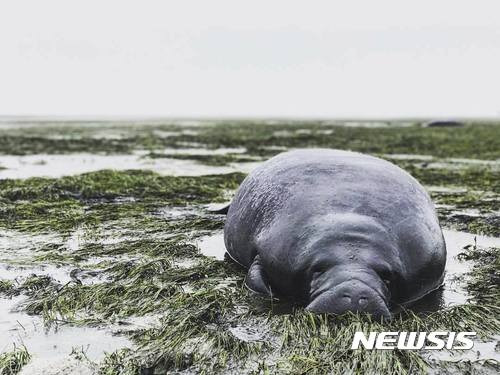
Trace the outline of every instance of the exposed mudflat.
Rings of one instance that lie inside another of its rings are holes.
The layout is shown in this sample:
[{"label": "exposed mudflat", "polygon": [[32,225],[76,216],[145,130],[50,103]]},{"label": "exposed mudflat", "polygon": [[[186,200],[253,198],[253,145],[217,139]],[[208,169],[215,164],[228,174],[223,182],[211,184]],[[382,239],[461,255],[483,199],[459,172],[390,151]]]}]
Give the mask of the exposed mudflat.
[{"label": "exposed mudflat", "polygon": [[[432,371],[439,373],[497,372],[499,359],[500,299],[497,276],[500,272],[500,125],[470,124],[460,128],[422,128],[419,123],[267,121],[233,123],[229,121],[73,122],[0,121],[0,354],[0,367],[16,363],[22,374],[221,373],[342,373],[346,372],[391,373]],[[328,317],[311,315],[285,301],[266,301],[248,292],[243,286],[245,271],[224,257],[223,227],[224,216],[210,213],[210,209],[227,203],[246,174],[265,160],[280,152],[303,147],[331,147],[370,153],[396,163],[421,181],[432,195],[443,227],[448,251],[446,281],[441,289],[424,298],[391,323],[372,322],[361,316]],[[469,330],[479,332],[474,349],[469,351],[403,352],[348,351],[353,332],[418,330]]]}]

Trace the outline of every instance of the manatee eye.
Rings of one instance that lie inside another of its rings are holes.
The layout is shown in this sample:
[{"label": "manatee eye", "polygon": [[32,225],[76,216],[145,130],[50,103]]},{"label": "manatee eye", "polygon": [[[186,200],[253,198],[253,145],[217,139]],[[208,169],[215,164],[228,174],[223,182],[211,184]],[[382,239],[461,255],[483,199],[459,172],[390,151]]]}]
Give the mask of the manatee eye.
[{"label": "manatee eye", "polygon": [[323,264],[317,264],[319,265],[315,265],[312,270],[312,275],[317,276],[325,272],[327,268],[327,266]]},{"label": "manatee eye", "polygon": [[316,277],[323,273],[324,272],[320,269],[314,269],[312,273],[313,276]]},{"label": "manatee eye", "polygon": [[387,286],[390,285],[390,284],[393,279],[393,274],[389,269],[385,268],[380,270],[377,273],[378,275]]}]

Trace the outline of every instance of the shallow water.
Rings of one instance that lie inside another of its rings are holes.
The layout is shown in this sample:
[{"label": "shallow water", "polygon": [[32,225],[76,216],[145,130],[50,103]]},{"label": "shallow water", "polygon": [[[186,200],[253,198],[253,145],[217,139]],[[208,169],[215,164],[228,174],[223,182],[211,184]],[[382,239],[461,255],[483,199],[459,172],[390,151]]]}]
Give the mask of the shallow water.
[{"label": "shallow water", "polygon": [[409,160],[428,161],[433,160],[434,157],[430,155],[426,155],[408,154],[385,154],[384,157],[388,159],[399,160]]},{"label": "shallow water", "polygon": [[2,263],[0,266],[0,279],[15,281],[20,281],[32,275],[43,276],[49,276],[59,283],[64,285],[72,280],[70,273],[75,267],[63,266],[59,266],[51,264],[15,265]]},{"label": "shallow water", "polygon": [[[347,122],[343,122],[342,125],[348,127],[357,127],[376,128],[381,128],[390,127],[389,123],[385,122],[377,121],[349,121]],[[402,123],[398,123],[398,125],[402,126],[406,126]]]},{"label": "shallow water", "polygon": [[[245,154],[246,148],[229,148],[207,149],[201,144],[186,143],[184,148],[158,150],[167,157],[153,158],[148,157],[149,151],[136,151],[131,154],[119,155],[106,155],[82,153],[64,154],[6,155],[0,155],[0,179],[13,178],[48,177],[55,178],[65,176],[98,171],[103,169],[126,170],[150,170],[163,175],[186,176],[193,176],[239,172],[248,173],[261,164],[263,161],[247,162],[233,162],[223,166],[216,166],[206,165],[194,160],[168,158],[168,155],[208,155]],[[394,154],[387,154],[383,156],[390,160],[411,160],[427,162],[426,168],[462,169],[464,165],[486,165],[495,170],[500,169],[500,160],[482,160],[458,158],[437,159],[428,155]],[[287,148],[278,148],[277,151],[285,151]]]},{"label": "shallow water", "polygon": [[445,283],[444,289],[443,300],[444,305],[449,305],[460,304],[466,302],[468,296],[466,291],[463,288],[463,284],[460,283],[461,276],[470,271],[473,263],[469,261],[462,261],[457,258],[457,255],[462,252],[464,247],[475,243],[480,247],[500,247],[500,239],[494,237],[482,236],[456,231],[444,230],[443,233],[444,234],[447,248],[447,259]]},{"label": "shallow water", "polygon": [[474,345],[472,349],[468,350],[456,350],[452,351],[440,350],[429,352],[429,357],[435,359],[447,361],[470,361],[483,360],[495,358],[498,358],[499,354],[497,348],[500,343],[500,335],[491,336],[491,340],[485,341],[478,339],[473,339]]},{"label": "shallow water", "polygon": [[0,262],[11,261],[22,262],[26,258],[30,259],[34,249],[46,244],[56,244],[62,241],[61,237],[55,234],[27,234],[12,230],[8,230],[0,229]]},{"label": "shallow water", "polygon": [[500,170],[500,159],[494,160],[486,160],[462,158],[437,158],[431,155],[403,154],[384,154],[383,158],[390,160],[412,161],[421,162],[417,164],[429,169],[447,169],[458,170],[469,167],[477,166],[488,167],[495,171]]},{"label": "shallow water", "polygon": [[85,359],[77,359],[74,355],[51,360],[45,360],[44,358],[38,357],[32,358],[28,364],[23,367],[19,375],[32,375],[36,374],[45,375],[65,375],[69,374],[74,375],[94,375],[97,373],[97,369],[94,363],[92,363]]},{"label": "shallow water", "polygon": [[[148,158],[144,152],[135,152],[134,154],[124,155],[102,155],[81,153],[77,154],[50,155],[44,154],[19,156],[5,155],[0,155],[0,165],[5,169],[0,169],[0,179],[8,179],[38,177],[48,177],[55,178],[97,171],[105,169],[122,170],[150,170],[163,175],[184,176],[193,176],[239,172],[248,173],[261,163],[257,162],[231,163],[226,166],[212,166],[201,164],[194,160],[166,158]],[[201,151],[201,155],[219,154],[231,149],[225,150]],[[169,150],[170,153],[182,153],[182,150]]]},{"label": "shallow water", "polygon": [[224,255],[225,257],[226,250],[224,242],[224,236],[223,232],[219,231],[213,234],[201,237],[196,241],[196,245],[198,246],[200,250],[203,255],[208,256],[214,257],[219,260],[224,260]]},{"label": "shallow water", "polygon": [[218,155],[237,154],[241,154],[246,152],[246,148],[220,148],[216,149],[196,148],[181,148],[177,149],[164,149],[163,154],[167,155],[169,154],[174,155],[178,154],[191,155]]},{"label": "shallow water", "polygon": [[249,323],[244,325],[237,325],[228,329],[235,337],[242,341],[247,342],[260,342],[264,341],[269,338],[267,336],[268,333],[267,328],[260,325],[255,325],[251,326]]},{"label": "shallow water", "polygon": [[55,326],[48,329],[43,325],[42,317],[36,316],[31,316],[23,312],[17,311],[16,307],[22,302],[25,297],[19,296],[10,299],[2,298],[0,305],[0,352],[12,350],[14,343],[17,347],[24,345],[32,356],[32,363],[50,367],[51,363],[57,364],[70,355],[73,349],[83,351],[90,361],[98,361],[102,359],[106,352],[111,352],[118,349],[131,346],[130,341],[125,337],[112,335],[109,330],[89,327],[78,327],[66,325]]}]

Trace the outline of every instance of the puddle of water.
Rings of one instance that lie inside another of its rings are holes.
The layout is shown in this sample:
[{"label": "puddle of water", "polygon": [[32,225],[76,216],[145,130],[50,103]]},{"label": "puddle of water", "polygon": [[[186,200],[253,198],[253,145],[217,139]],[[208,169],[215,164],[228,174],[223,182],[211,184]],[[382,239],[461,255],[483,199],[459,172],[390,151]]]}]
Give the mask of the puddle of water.
[{"label": "puddle of water", "polygon": [[25,258],[32,255],[33,250],[47,244],[54,244],[61,243],[62,239],[56,234],[25,234],[17,231],[1,229],[0,232],[0,261],[14,261],[18,262],[23,260]]},{"label": "puddle of water", "polygon": [[82,350],[91,361],[101,361],[106,352],[111,352],[118,349],[131,346],[130,340],[122,336],[114,336],[107,330],[89,327],[77,327],[66,325],[46,329],[41,318],[37,316],[31,316],[16,310],[16,306],[23,301],[24,297],[20,296],[9,299],[0,299],[0,352],[12,350],[13,345],[19,346],[24,345],[32,356],[32,362],[48,365],[64,362],[71,353],[73,348]]},{"label": "puddle of water", "polygon": [[444,230],[443,233],[445,238],[447,249],[447,260],[445,282],[443,290],[443,306],[462,304],[467,301],[468,295],[461,281],[463,275],[471,270],[473,262],[461,261],[457,259],[457,255],[462,252],[464,247],[468,245],[474,244],[475,238],[478,246],[485,247],[489,247],[500,246],[500,239],[492,237],[475,235],[470,233],[448,230]]},{"label": "puddle of water", "polygon": [[[13,230],[0,230],[0,279],[13,280],[20,282],[34,274],[38,276],[50,276],[57,282],[63,285],[75,279],[70,276],[72,272],[84,285],[96,284],[106,280],[103,275],[91,268],[100,262],[113,260],[118,261],[129,260],[123,256],[119,257],[91,258],[82,262],[78,268],[74,265],[70,265],[54,263],[33,262],[33,255],[42,254],[37,252],[43,245],[54,244],[70,252],[78,251],[85,242],[92,242],[92,238],[85,238],[82,228],[76,230],[66,240],[55,234],[44,234],[38,235],[21,233]],[[120,236],[99,237],[98,242],[102,244],[116,244],[125,241],[136,240],[140,237]]]},{"label": "puddle of water", "polygon": [[325,130],[318,130],[314,133],[317,134],[330,135],[334,133],[333,129],[327,129]]},{"label": "puddle of water", "polygon": [[0,279],[21,281],[34,274],[38,276],[51,276],[53,279],[61,284],[65,284],[71,281],[70,273],[75,267],[48,265],[18,265],[0,264]]},{"label": "puddle of water", "polygon": [[461,194],[465,193],[469,190],[461,187],[451,186],[426,186],[426,189],[430,192],[442,193],[457,194]]},{"label": "puddle of water", "polygon": [[494,217],[499,216],[500,212],[496,211],[487,214],[483,214],[479,209],[465,209],[463,210],[458,210],[450,212],[451,215],[456,216],[463,216],[476,218],[479,217]]},{"label": "puddle of water", "polygon": [[104,131],[97,132],[93,134],[92,134],[91,138],[94,139],[98,139],[117,140],[121,140],[126,138],[129,134],[125,131],[121,132],[112,132],[108,130],[104,130]]},{"label": "puddle of water", "polygon": [[312,130],[310,129],[299,129],[294,132],[297,134],[312,134]]},{"label": "puddle of water", "polygon": [[188,207],[163,207],[158,209],[155,214],[163,218],[168,219],[177,219],[182,217],[184,218],[188,217],[199,216],[201,212],[198,210]]},{"label": "puddle of water", "polygon": [[[64,285],[72,281],[79,281],[84,285],[92,285],[108,281],[109,279],[107,276],[98,270],[86,269],[73,266],[62,266],[51,264],[17,265],[0,264],[0,279],[6,280],[10,280],[22,283],[24,280],[33,275],[40,276],[50,276],[53,280],[62,285]],[[95,259],[92,259],[91,261],[84,263],[91,266]],[[113,258],[100,259],[103,260],[109,261]]]},{"label": "puddle of water", "polygon": [[428,357],[434,359],[446,361],[474,361],[492,359],[496,358],[496,359],[500,358],[500,354],[496,349],[500,341],[500,335],[494,335],[490,341],[481,341],[477,339],[473,339],[474,345],[472,349],[468,350],[458,350],[448,351],[446,350],[428,351]]},{"label": "puddle of water", "polygon": [[71,154],[67,155],[36,155],[14,156],[8,155],[0,157],[0,161],[6,169],[0,171],[0,179],[10,178],[49,177],[59,177],[67,175],[73,175],[105,169],[132,169],[139,166],[139,161],[137,156],[133,155],[106,155],[84,154]]},{"label": "puddle of water", "polygon": [[456,207],[455,206],[447,204],[435,204],[435,208],[438,210],[452,210]]},{"label": "puddle of water", "polygon": [[[277,151],[284,152],[288,150],[289,150],[289,148],[285,146],[269,145],[271,146],[260,146],[259,148],[264,150]],[[323,134],[328,134],[329,130],[325,130]],[[290,150],[292,150],[291,148]]]},{"label": "puddle of water", "polygon": [[230,163],[230,166],[235,169],[233,170],[235,171],[244,173],[248,174],[263,163],[262,161],[257,161],[255,162],[250,162],[234,163]]},{"label": "puddle of water", "polygon": [[153,130],[153,133],[156,137],[161,138],[167,138],[181,135],[181,132],[175,131],[156,130]]},{"label": "puddle of water", "polygon": [[489,165],[499,165],[500,163],[500,159],[492,160],[471,159],[463,158],[447,158],[446,160],[450,162],[457,163],[468,164]]},{"label": "puddle of water", "polygon": [[26,155],[22,156],[4,155],[0,156],[0,163],[4,169],[0,169],[0,179],[8,179],[38,177],[49,177],[56,178],[64,176],[93,172],[105,169],[122,170],[137,169],[153,171],[163,175],[184,176],[195,176],[213,174],[222,174],[234,172],[242,172],[247,173],[261,163],[257,162],[233,163],[227,166],[210,166],[201,164],[194,160],[185,159],[155,158],[143,157],[145,152],[136,152],[130,155],[107,155],[85,154],[41,155]]},{"label": "puddle of water", "polygon": [[463,166],[458,164],[450,163],[449,163],[445,161],[442,161],[438,162],[433,162],[429,163],[424,167],[427,169],[442,169],[455,170],[459,170],[463,169]]},{"label": "puddle of water", "polygon": [[489,167],[492,171],[498,171],[500,168],[500,164],[496,161],[481,160],[467,159],[460,159],[460,162],[454,161],[449,160],[451,159],[446,159],[442,161],[431,162],[425,165],[425,168],[430,169],[440,169],[457,170],[461,170],[470,166],[471,165],[480,165]]},{"label": "puddle of water", "polygon": [[278,131],[274,131],[273,134],[274,137],[288,137],[293,136],[294,132],[289,130],[282,130]]},{"label": "puddle of water", "polygon": [[195,259],[185,258],[187,259],[182,259],[171,262],[173,267],[182,268],[191,268],[196,266],[199,264],[199,260]]},{"label": "puddle of water", "polygon": [[398,160],[411,160],[428,161],[433,160],[433,156],[429,155],[406,154],[386,154],[382,156],[389,159]]},{"label": "puddle of water", "polygon": [[25,366],[22,369],[19,375],[32,375],[36,374],[43,375],[65,375],[69,374],[76,375],[94,375],[98,372],[95,366],[87,361],[79,360],[74,357],[67,357],[50,360],[46,360],[43,358],[35,357]]},{"label": "puddle of water", "polygon": [[[273,134],[274,137],[290,137],[296,135],[306,135],[313,134],[313,133],[312,129],[296,129],[294,130],[284,130],[274,131]],[[329,129],[325,129],[327,130],[321,130],[316,132],[316,133],[329,135],[328,134],[333,134],[333,130]]]},{"label": "puddle of water", "polygon": [[208,256],[214,257],[219,260],[223,260],[226,252],[224,241],[224,236],[223,232],[219,231],[214,234],[209,235],[201,237],[196,241],[196,245],[200,250],[203,255]]},{"label": "puddle of water", "polygon": [[384,154],[383,157],[388,159],[397,160],[412,160],[426,162],[434,161],[426,165],[426,168],[437,168],[460,169],[467,165],[474,165],[496,167],[500,167],[500,159],[492,160],[471,159],[463,158],[448,158],[440,159],[436,158],[431,155],[405,154]]},{"label": "puddle of water", "polygon": [[[444,158],[442,160],[448,163],[464,164],[487,165],[496,165],[500,164],[500,159],[492,160],[473,159],[461,158]],[[397,160],[411,160],[430,161],[436,159],[434,156],[430,155],[406,154],[383,154],[385,158]]]},{"label": "puddle of water", "polygon": [[161,327],[161,323],[162,315],[152,314],[141,316],[132,316],[120,321],[118,324],[114,324],[110,327],[113,332],[126,332],[130,331],[146,329],[150,329],[156,327]]},{"label": "puddle of water", "polygon": [[238,325],[228,329],[235,337],[242,341],[247,342],[255,342],[264,341],[266,337],[266,332],[260,327],[253,327],[246,325]]},{"label": "puddle of water", "polygon": [[348,121],[350,122],[345,122],[341,123],[343,126],[348,127],[357,127],[374,128],[389,127],[389,124],[385,122],[367,121],[357,122],[359,121]]},{"label": "puddle of water", "polygon": [[246,148],[243,148],[220,148],[216,149],[198,148],[188,148],[170,149],[166,149],[162,152],[166,155],[186,154],[187,155],[218,155],[237,154],[241,154],[246,152]]}]

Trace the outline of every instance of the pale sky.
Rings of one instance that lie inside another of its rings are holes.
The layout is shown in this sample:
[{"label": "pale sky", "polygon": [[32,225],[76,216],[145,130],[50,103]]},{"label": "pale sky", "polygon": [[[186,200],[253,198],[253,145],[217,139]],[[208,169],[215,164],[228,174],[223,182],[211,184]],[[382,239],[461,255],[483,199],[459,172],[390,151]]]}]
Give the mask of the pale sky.
[{"label": "pale sky", "polygon": [[269,0],[265,1],[173,0],[150,1],[74,0],[0,0],[0,115],[243,117],[399,117],[459,116],[500,117],[500,0],[418,0],[315,1]]}]

